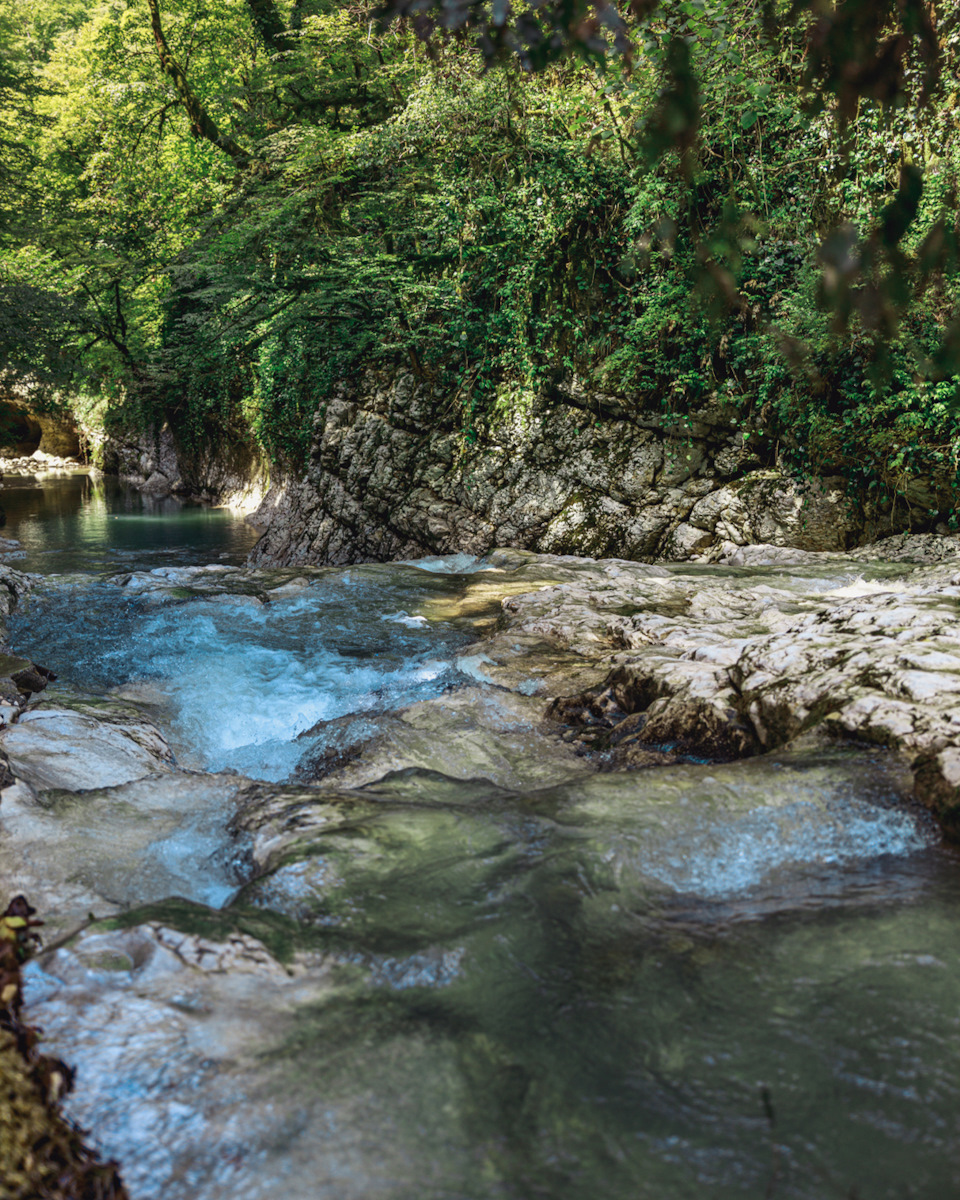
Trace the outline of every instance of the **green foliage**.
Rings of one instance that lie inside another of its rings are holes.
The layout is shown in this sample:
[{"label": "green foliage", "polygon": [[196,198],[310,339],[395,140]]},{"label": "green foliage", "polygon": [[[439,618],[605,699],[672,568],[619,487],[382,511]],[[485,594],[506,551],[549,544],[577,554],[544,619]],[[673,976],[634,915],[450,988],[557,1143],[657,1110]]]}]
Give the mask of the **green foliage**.
[{"label": "green foliage", "polygon": [[[617,400],[618,411],[666,410],[685,420],[707,405],[724,409],[770,461],[779,454],[799,471],[838,470],[880,501],[920,495],[919,478],[931,479],[937,507],[956,484],[955,374],[960,367],[955,217],[958,162],[954,95],[920,106],[930,72],[918,56],[903,58],[900,91],[842,108],[843,130],[817,100],[835,88],[834,59],[811,59],[804,18],[782,19],[773,39],[765,6],[714,0],[642,6],[629,28],[634,54],[559,61],[544,49],[536,76],[511,68],[487,72],[467,41],[450,38],[425,47],[400,25],[378,28],[363,4],[166,1],[160,9],[169,50],[183,69],[194,101],[249,162],[243,167],[198,127],[174,79],[161,69],[147,5],[123,0],[3,0],[16,45],[7,91],[0,74],[0,138],[25,104],[36,118],[20,125],[31,185],[27,227],[8,238],[0,268],[0,354],[22,374],[56,360],[114,424],[168,420],[186,446],[246,438],[276,463],[303,466],[317,415],[344,380],[368,369],[409,369],[433,382],[469,440],[483,424],[523,416],[533,396],[574,375]],[[942,60],[955,67],[960,35],[944,25]]]}]

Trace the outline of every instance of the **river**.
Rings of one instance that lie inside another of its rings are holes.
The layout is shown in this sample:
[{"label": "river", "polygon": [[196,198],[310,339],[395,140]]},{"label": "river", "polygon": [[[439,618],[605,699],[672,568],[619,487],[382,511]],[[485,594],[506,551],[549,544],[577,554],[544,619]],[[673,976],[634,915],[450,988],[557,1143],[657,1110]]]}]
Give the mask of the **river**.
[{"label": "river", "polygon": [[[106,917],[28,967],[28,1000],[53,1049],[79,1068],[68,1109],[121,1164],[134,1200],[374,1198],[613,1200],[764,1197],[944,1198],[960,1191],[960,863],[929,821],[908,803],[909,778],[883,750],[847,744],[723,764],[690,761],[644,770],[595,770],[585,758],[527,761],[554,751],[534,718],[534,685],[505,694],[470,647],[495,627],[501,596],[535,586],[550,564],[466,558],[295,571],[238,571],[254,535],[230,513],[149,501],[117,484],[76,476],[3,489],[9,535],[23,544],[16,567],[46,575],[9,623],[11,646],[59,673],[46,704],[79,696],[138,705],[169,739],[177,769],[117,786],[43,792],[18,810],[22,842],[0,821],[0,867],[29,849],[35,863],[68,861],[64,895]],[[362,772],[365,746],[398,745],[409,755],[379,783],[346,774],[312,785],[311,762]],[[844,566],[783,574],[798,596],[846,583]],[[769,587],[779,576],[737,570],[736,587]],[[263,871],[265,829],[283,850]],[[422,713],[416,744],[398,714]],[[497,712],[496,737],[476,713]]]}]

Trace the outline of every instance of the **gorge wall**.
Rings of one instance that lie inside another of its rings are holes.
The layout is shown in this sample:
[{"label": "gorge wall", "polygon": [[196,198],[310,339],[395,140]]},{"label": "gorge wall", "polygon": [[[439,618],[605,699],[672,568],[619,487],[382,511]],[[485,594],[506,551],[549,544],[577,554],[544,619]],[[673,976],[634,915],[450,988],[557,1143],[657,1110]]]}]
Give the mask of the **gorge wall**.
[{"label": "gorge wall", "polygon": [[116,471],[157,494],[173,491],[243,508],[263,534],[251,557],[256,564],[340,564],[467,551],[479,555],[498,545],[541,552],[652,561],[719,556],[742,544],[765,543],[807,550],[841,550],[918,524],[906,501],[881,514],[848,497],[844,479],[835,477],[800,483],[762,462],[729,413],[716,406],[683,418],[633,409],[617,397],[589,394],[571,382],[531,402],[531,408],[465,433],[461,411],[449,397],[410,372],[391,377],[370,372],[342,385],[316,415],[306,471],[277,477],[251,448],[238,444],[192,456],[178,451],[169,429],[112,449]]},{"label": "gorge wall", "polygon": [[171,494],[232,507],[243,512],[253,512],[261,505],[270,486],[270,467],[246,439],[236,441],[226,440],[215,446],[211,444],[198,451],[188,451],[178,444],[168,424],[138,434],[114,435],[106,440],[103,450],[103,466],[106,473],[115,474],[149,494],[160,497]]},{"label": "gorge wall", "polygon": [[316,418],[309,464],[303,477],[277,480],[252,520],[264,533],[252,556],[256,563],[343,563],[464,551],[479,554],[500,545],[544,552],[642,560],[687,558],[694,554],[721,553],[724,545],[764,542],[807,549],[842,549],[879,532],[883,522],[871,521],[845,501],[843,480],[833,479],[802,489],[774,470],[764,469],[742,434],[719,409],[705,410],[684,423],[658,414],[630,412],[622,402],[568,385],[538,399],[528,412],[478,430],[474,439],[465,438],[459,414],[448,400],[410,373],[391,380],[370,373],[356,384],[344,384]]}]

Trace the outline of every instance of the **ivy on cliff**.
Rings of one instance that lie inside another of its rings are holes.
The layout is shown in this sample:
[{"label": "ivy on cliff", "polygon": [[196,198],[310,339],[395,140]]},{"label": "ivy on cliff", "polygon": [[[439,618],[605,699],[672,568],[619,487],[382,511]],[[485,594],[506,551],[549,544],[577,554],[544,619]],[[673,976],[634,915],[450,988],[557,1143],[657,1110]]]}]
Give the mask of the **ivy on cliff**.
[{"label": "ivy on cliff", "polygon": [[[684,418],[706,405],[723,405],[768,460],[784,456],[800,471],[844,471],[856,487],[927,510],[953,508],[959,430],[951,331],[957,310],[955,97],[936,90],[926,26],[896,45],[896,88],[846,94],[834,70],[844,26],[831,18],[813,41],[805,9],[780,7],[777,37],[770,37],[770,6],[715,0],[665,1],[625,16],[631,52],[614,56],[595,42],[581,58],[544,53],[535,75],[511,65],[482,70],[490,28],[481,21],[424,43],[404,23],[378,24],[371,7],[314,0],[265,7],[233,0],[213,11],[192,0],[154,0],[173,74],[158,48],[153,10],[139,0],[46,0],[37,8],[3,0],[36,85],[30,141],[31,229],[7,240],[2,267],[9,284],[57,299],[60,351],[88,392],[103,394],[110,422],[170,421],[183,443],[198,445],[223,436],[253,439],[274,462],[303,464],[316,415],[340,380],[370,367],[411,369],[446,396],[468,439],[483,423],[523,414],[530,397],[572,374],[624,414],[652,408]],[[937,65],[954,71],[960,34],[934,5]],[[878,47],[892,27],[872,32]]]}]

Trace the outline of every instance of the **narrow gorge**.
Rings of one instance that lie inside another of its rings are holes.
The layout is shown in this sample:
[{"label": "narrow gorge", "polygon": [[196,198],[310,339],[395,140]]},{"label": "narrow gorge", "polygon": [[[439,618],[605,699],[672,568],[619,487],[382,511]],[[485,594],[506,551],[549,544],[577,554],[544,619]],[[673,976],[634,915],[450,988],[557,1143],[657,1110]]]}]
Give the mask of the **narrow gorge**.
[{"label": "narrow gorge", "polygon": [[[751,546],[716,564],[650,564],[506,550],[346,567],[244,565],[253,537],[230,511],[177,505],[86,474],[7,478],[8,541],[3,576],[10,651],[0,742],[14,780],[0,794],[2,879],[42,910],[47,947],[24,968],[29,1015],[78,1076],[66,1106],[137,1197],[350,1196],[432,1194],[636,1195],[638,1182],[675,1196],[706,1185],[719,1197],[768,1186],[771,1146],[759,1085],[779,1116],[774,1142],[791,1195],[821,1196],[823,1181],[868,1192],[909,1176],[932,1195],[952,1187],[952,1015],[957,857],[938,829],[956,830],[959,569],[954,538],[913,534],[849,554]],[[867,997],[869,1028],[849,1026],[845,1012]],[[897,1026],[896,1051],[869,1031]],[[886,1128],[882,1153],[861,1118]],[[801,1027],[831,1049],[811,1056]],[[934,1093],[943,1131],[929,1124]]]},{"label": "narrow gorge", "polygon": [[942,0],[192,0],[0,0],[0,1200],[940,1200],[960,1193],[960,377],[960,7]]}]

